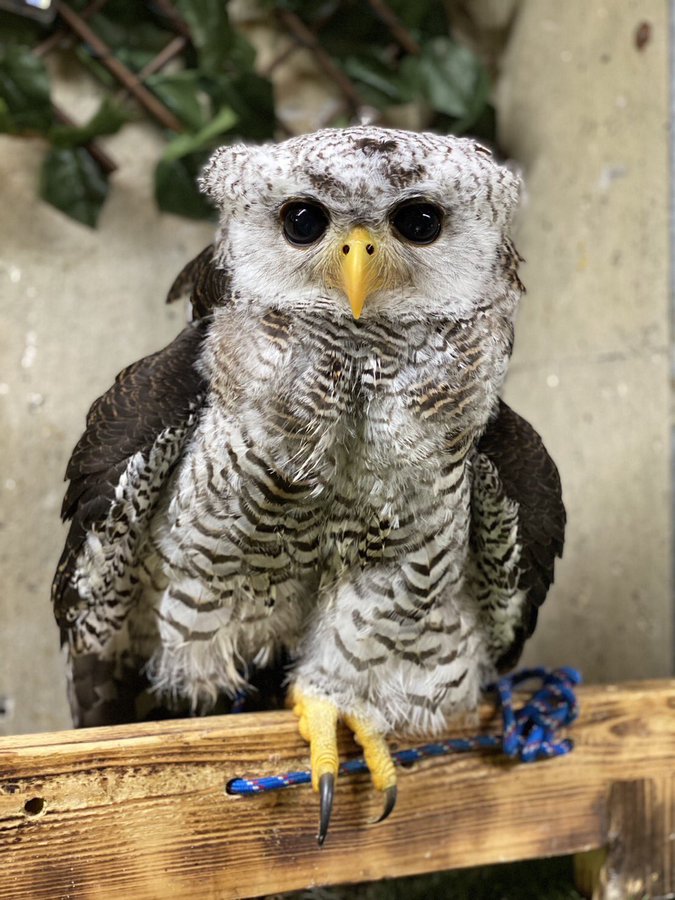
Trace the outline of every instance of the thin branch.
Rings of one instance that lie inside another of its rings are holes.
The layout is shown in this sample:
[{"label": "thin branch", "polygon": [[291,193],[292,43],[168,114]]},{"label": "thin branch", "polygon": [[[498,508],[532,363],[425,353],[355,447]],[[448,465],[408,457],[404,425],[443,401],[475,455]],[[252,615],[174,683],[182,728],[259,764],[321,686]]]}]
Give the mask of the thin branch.
[{"label": "thin branch", "polygon": [[405,51],[413,55],[419,55],[421,52],[421,47],[411,34],[405,27],[397,16],[384,0],[369,0],[370,5],[376,15],[390,30],[394,38]]},{"label": "thin branch", "polygon": [[102,40],[98,36],[77,13],[64,2],[60,2],[58,9],[60,16],[80,39],[89,45],[96,54],[98,59],[124,86],[147,111],[165,127],[176,132],[184,131],[181,123],[168,108],[157,99],[141,82],[138,75],[129,69],[116,58],[106,43]]},{"label": "thin branch", "polygon": [[[259,72],[262,76],[267,77],[271,76],[278,66],[282,64],[293,54],[299,49],[297,39],[287,47],[264,68]],[[310,32],[316,36],[335,16],[335,11],[331,12],[316,19]]]},{"label": "thin branch", "polygon": [[182,53],[189,43],[188,39],[182,35],[178,35],[169,42],[160,53],[149,62],[138,74],[139,80],[143,82],[151,75],[159,71],[173,59]]},{"label": "thin branch", "polygon": [[171,26],[176,33],[191,41],[191,34],[188,24],[182,16],[180,12],[170,0],[154,0],[155,7],[168,19]]},{"label": "thin branch", "polygon": [[266,66],[260,71],[261,76],[269,78],[273,74],[276,69],[295,53],[299,50],[299,46],[297,42],[293,42],[288,46]]},{"label": "thin branch", "polygon": [[277,12],[280,20],[298,43],[312,51],[319,65],[328,77],[335,82],[355,111],[365,103],[350,80],[334,62],[321,45],[317,37],[296,14],[280,8]]},{"label": "thin branch", "polygon": [[[35,56],[40,57],[45,55],[58,47],[64,42],[68,40],[72,40],[72,35],[66,28],[60,28],[55,31],[32,51]],[[83,20],[87,21],[107,4],[110,0],[93,0],[80,13]]]}]

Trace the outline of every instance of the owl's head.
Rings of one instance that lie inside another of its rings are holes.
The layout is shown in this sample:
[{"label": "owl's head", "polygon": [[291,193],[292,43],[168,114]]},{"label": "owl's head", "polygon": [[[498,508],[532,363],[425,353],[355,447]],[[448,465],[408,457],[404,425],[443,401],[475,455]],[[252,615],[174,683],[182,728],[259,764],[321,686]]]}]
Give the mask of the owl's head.
[{"label": "owl's head", "polygon": [[327,129],[272,145],[223,147],[215,153],[199,181],[202,189],[220,208],[219,256],[222,265],[228,268],[235,297],[248,303],[308,308],[320,298],[334,305],[336,316],[416,318],[432,315],[465,317],[500,293],[500,254],[519,195],[519,180],[511,171],[495,163],[489,151],[472,140],[364,126],[345,129]]}]

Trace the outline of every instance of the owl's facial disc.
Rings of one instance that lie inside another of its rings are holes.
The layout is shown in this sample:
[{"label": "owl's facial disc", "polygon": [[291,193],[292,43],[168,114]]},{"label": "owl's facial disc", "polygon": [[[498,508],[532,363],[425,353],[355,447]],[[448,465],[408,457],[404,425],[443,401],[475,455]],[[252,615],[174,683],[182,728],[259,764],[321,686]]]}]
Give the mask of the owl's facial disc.
[{"label": "owl's facial disc", "polygon": [[384,286],[385,281],[380,263],[380,257],[378,243],[365,228],[359,226],[352,229],[341,247],[342,258],[340,266],[342,286],[350,303],[355,320],[360,317],[365,300],[369,294]]}]

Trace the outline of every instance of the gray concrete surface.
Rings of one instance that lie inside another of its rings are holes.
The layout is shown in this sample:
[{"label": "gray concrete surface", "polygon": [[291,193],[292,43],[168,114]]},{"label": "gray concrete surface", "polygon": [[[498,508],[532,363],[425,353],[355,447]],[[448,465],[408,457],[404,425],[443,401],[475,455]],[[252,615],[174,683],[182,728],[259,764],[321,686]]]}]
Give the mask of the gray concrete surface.
[{"label": "gray concrete surface", "polygon": [[91,401],[109,387],[116,373],[126,364],[165,345],[179,330],[186,311],[164,305],[165,293],[182,265],[211,240],[211,227],[156,212],[152,198],[152,170],[162,143],[152,127],[137,125],[105,143],[120,168],[97,231],[76,224],[36,199],[36,185],[43,148],[40,143],[0,139],[3,214],[0,218],[0,568],[0,697],[10,697],[10,715],[0,722],[0,734],[70,727],[58,635],[50,606],[50,583],[65,535],[59,516],[66,461],[84,426],[84,417]]},{"label": "gray concrete surface", "polygon": [[[506,398],[538,427],[560,466],[569,513],[568,543],[555,588],[527,654],[528,662],[579,664],[589,679],[615,679],[668,674],[672,669],[672,604],[670,581],[668,386],[668,112],[666,3],[659,0],[627,0],[619,6],[598,0],[521,0],[504,60],[498,94],[503,145],[525,170],[529,196],[521,215],[518,244],[528,261],[523,273],[529,291],[523,307]],[[135,125],[104,143],[121,165],[98,230],[90,232],[35,199],[42,144],[0,138],[0,458],[0,694],[13,700],[13,713],[0,723],[0,733],[47,730],[68,725],[58,639],[49,604],[49,586],[64,536],[58,517],[64,468],[90,402],[107,387],[121,366],[165,344],[181,327],[182,310],[163,307],[163,296],[178,268],[210,239],[210,227],[157,213],[151,198],[152,165],[161,141],[149,125]],[[59,72],[59,100],[83,118],[95,104],[95,90],[66,70]],[[638,52],[633,38],[642,20],[651,22],[651,40]],[[304,121],[309,105],[292,109],[288,121]]]},{"label": "gray concrete surface", "polygon": [[[565,662],[579,666],[591,680],[604,680],[667,675],[673,671],[673,605],[670,579],[671,565],[669,394],[669,175],[668,4],[659,0],[631,0],[623,3],[540,0],[524,0],[513,25],[497,94],[503,147],[522,166],[528,193],[516,242],[527,261],[522,274],[528,289],[518,324],[516,346],[506,390],[507,400],[539,428],[560,467],[569,517],[567,544],[554,591],[543,610],[539,629],[526,654],[526,661]],[[635,39],[642,23],[648,23],[650,39],[640,50]]]}]

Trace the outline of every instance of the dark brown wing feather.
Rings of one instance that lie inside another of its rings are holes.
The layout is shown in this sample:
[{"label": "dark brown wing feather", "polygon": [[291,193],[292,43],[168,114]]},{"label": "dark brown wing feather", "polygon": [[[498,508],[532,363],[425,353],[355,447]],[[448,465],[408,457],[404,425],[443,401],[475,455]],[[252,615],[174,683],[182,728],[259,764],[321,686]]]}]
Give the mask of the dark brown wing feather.
[{"label": "dark brown wing feather", "polygon": [[227,268],[222,264],[218,265],[214,258],[215,249],[213,245],[209,245],[183,268],[171,286],[167,298],[167,304],[189,297],[195,319],[201,319],[209,316],[215,307],[221,305],[228,297],[230,278]]},{"label": "dark brown wing feather", "polygon": [[67,467],[66,476],[69,482],[62,508],[62,517],[72,522],[54,582],[52,595],[56,617],[61,622],[71,602],[75,601],[71,584],[72,569],[87,532],[93,524],[105,519],[115,494],[115,489],[130,457],[139,452],[147,454],[158,436],[165,428],[181,426],[198,406],[205,386],[195,365],[205,333],[204,323],[198,323],[188,327],[166,348],[129,366],[119,374],[112,388],[94,402],[88,413],[85,431],[76,446]]},{"label": "dark brown wing feather", "polygon": [[559,474],[540,437],[530,424],[500,400],[496,416],[491,420],[478,445],[478,451],[487,456],[496,467],[505,495],[518,504],[518,540],[521,546],[518,587],[527,593],[527,603],[514,642],[499,659],[498,668],[505,671],[517,663],[526,639],[531,636],[536,626],[538,609],[544,601],[554,577],[555,558],[562,556],[566,516],[562,498]]},{"label": "dark brown wing feather", "polygon": [[[87,417],[86,429],[74,450],[65,474],[69,482],[61,514],[72,522],[53,583],[52,594],[55,613],[64,641],[68,640],[69,615],[82,603],[73,580],[77,559],[89,531],[108,516],[118,483],[132,456],[140,452],[146,457],[159,435],[167,429],[183,430],[193,413],[196,417],[207,387],[195,366],[213,309],[228,300],[229,278],[225,268],[216,266],[211,245],[183,269],[170,290],[167,303],[189,295],[195,320],[168,347],[127,367],[118,376],[111,389],[94,402]],[[109,659],[91,652],[70,654],[70,699],[76,725],[93,726],[190,714],[187,706],[165,707],[148,690],[148,682],[141,665],[114,657]],[[252,694],[246,704],[246,710],[282,707],[286,661],[280,658],[271,669],[251,674]],[[223,696],[213,712],[229,712],[233,702]]]}]

